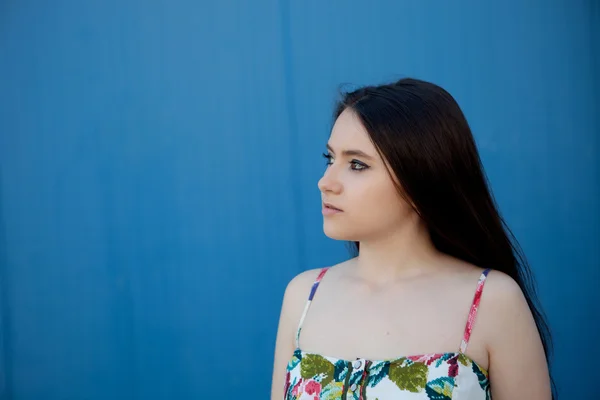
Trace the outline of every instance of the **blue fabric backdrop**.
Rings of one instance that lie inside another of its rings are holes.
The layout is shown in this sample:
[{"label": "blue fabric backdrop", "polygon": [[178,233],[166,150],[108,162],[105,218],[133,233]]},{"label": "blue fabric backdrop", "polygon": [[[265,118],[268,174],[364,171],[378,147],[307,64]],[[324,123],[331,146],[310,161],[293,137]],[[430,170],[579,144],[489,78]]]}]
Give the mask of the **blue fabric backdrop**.
[{"label": "blue fabric backdrop", "polygon": [[0,398],[13,400],[122,399],[264,399],[268,397],[277,318],[285,284],[298,272],[340,261],[348,255],[343,243],[328,240],[321,231],[320,198],[316,182],[325,168],[321,156],[328,134],[332,106],[339,83],[368,84],[412,76],[440,83],[456,97],[470,121],[501,210],[519,238],[538,277],[540,294],[556,339],[555,376],[567,399],[588,398],[600,354],[598,339],[600,252],[599,177],[600,9],[598,1],[378,1],[134,1],[3,1],[0,11]]}]

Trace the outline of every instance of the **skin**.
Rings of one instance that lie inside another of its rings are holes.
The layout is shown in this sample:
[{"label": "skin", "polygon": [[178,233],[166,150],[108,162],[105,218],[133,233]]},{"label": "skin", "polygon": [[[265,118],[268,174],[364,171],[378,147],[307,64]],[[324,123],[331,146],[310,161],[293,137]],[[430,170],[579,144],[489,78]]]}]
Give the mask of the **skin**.
[{"label": "skin", "polygon": [[[332,239],[361,242],[359,256],[331,267],[321,282],[303,326],[299,347],[305,351],[350,360],[358,357],[374,360],[391,359],[401,356],[458,351],[478,279],[483,269],[437,251],[431,242],[425,226],[411,206],[398,194],[397,181],[377,151],[357,116],[350,110],[345,110],[337,119],[328,142],[330,162],[318,184],[322,199],[343,211],[334,215],[324,216],[323,227],[325,234]],[[495,400],[545,400],[551,398],[548,370],[541,341],[530,310],[517,283],[508,276],[498,271],[491,271],[487,279],[466,355],[489,371],[492,395]],[[295,335],[310,289],[320,269],[304,271],[291,280],[285,291],[277,334],[271,400],[282,399],[287,364],[295,348]],[[369,157],[345,154],[347,150],[359,150]]]}]

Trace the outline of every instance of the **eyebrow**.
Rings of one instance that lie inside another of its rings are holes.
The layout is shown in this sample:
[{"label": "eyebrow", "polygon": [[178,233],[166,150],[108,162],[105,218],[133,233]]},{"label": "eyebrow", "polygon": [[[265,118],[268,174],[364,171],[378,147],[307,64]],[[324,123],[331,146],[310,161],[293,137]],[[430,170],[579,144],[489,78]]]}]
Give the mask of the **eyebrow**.
[{"label": "eyebrow", "polygon": [[[374,158],[360,150],[353,149],[350,149],[342,151],[342,155],[347,157],[354,156],[365,158],[370,160],[374,160]],[[335,154],[334,150],[332,148],[329,144],[326,144],[326,148],[332,153]]]}]

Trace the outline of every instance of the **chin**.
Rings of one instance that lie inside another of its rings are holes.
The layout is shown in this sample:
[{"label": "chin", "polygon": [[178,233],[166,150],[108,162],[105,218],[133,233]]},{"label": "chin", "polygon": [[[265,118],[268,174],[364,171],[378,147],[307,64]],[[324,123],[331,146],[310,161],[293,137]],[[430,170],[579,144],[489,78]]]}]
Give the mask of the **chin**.
[{"label": "chin", "polygon": [[356,236],[346,230],[342,229],[338,227],[328,226],[328,224],[324,222],[323,230],[325,235],[330,238],[335,240],[346,241],[357,241]]}]

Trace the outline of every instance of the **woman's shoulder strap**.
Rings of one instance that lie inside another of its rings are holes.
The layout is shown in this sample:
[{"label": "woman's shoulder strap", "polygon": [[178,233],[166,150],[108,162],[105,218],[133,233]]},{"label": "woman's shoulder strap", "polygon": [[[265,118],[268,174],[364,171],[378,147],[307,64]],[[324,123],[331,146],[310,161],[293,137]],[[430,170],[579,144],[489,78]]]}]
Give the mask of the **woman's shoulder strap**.
[{"label": "woman's shoulder strap", "polygon": [[471,307],[468,316],[467,322],[465,328],[463,338],[460,347],[460,352],[464,353],[467,349],[473,327],[477,313],[483,291],[484,285],[490,269],[485,269],[482,273],[479,278]]},{"label": "woman's shoulder strap", "polygon": [[304,320],[307,314],[315,294],[320,283],[325,274],[330,267],[322,268],[311,288],[311,290],[302,315],[300,319],[296,335],[296,348],[299,348],[299,342],[300,334]]}]

